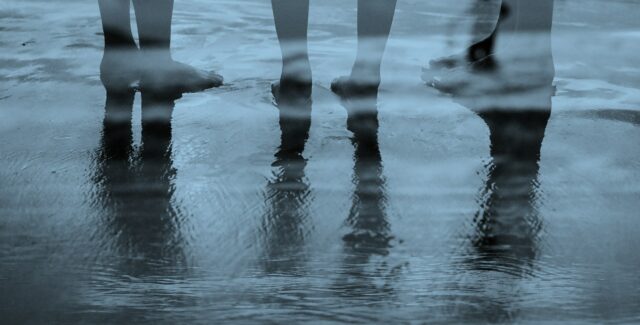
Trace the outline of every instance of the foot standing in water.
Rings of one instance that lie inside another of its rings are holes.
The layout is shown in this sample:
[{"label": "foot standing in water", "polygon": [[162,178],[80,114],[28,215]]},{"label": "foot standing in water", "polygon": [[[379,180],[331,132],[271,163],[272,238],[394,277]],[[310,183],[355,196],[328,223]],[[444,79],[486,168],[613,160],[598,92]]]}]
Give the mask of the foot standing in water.
[{"label": "foot standing in water", "polygon": [[[538,275],[541,252],[545,247],[544,211],[538,208],[544,206],[544,179],[539,175],[545,134],[551,116],[554,70],[550,41],[553,0],[525,1],[503,1],[510,7],[509,16],[503,17],[492,37],[497,36],[495,46],[489,46],[489,55],[495,55],[497,64],[492,69],[476,69],[470,65],[460,70],[457,79],[467,83],[447,83],[453,87],[444,88],[437,84],[437,88],[452,95],[453,100],[477,114],[485,123],[489,132],[489,160],[485,167],[486,177],[477,197],[478,206],[468,235],[464,235],[462,254],[457,267],[467,281],[461,282],[461,291],[481,293],[483,299],[479,301],[474,295],[460,299],[457,323],[465,321],[495,323],[512,322],[519,319],[522,285]],[[509,294],[493,294],[498,290]],[[453,68],[447,75],[456,75]]]},{"label": "foot standing in water", "polygon": [[[93,176],[97,191],[91,196],[94,206],[102,211],[99,233],[104,233],[105,247],[114,248],[104,253],[120,262],[115,269],[119,274],[139,278],[178,276],[187,269],[184,248],[184,237],[182,233],[180,206],[173,201],[176,172],[172,157],[172,114],[176,100],[182,94],[152,89],[142,89],[141,94],[141,142],[139,146],[134,145],[134,128],[132,124],[135,90],[124,84],[105,84],[106,100],[100,145],[96,155]],[[121,67],[113,67],[125,72],[133,68],[128,64]]]},{"label": "foot standing in water", "polygon": [[440,69],[449,69],[469,65],[474,71],[491,71],[498,68],[497,57],[501,51],[496,49],[496,39],[502,35],[544,31],[550,28],[553,15],[553,0],[532,1],[514,0],[476,0],[471,12],[475,17],[471,33],[471,45],[460,54],[434,60],[430,62],[430,68],[435,70]]},{"label": "foot standing in water", "polygon": [[222,85],[223,80],[221,76],[211,72],[200,71],[188,65],[173,60],[170,50],[171,36],[171,26],[174,0],[133,0],[139,34],[139,51],[132,34],[130,23],[130,0],[99,0],[99,4],[105,41],[105,51],[101,66],[101,78],[106,87],[125,84],[131,86],[139,81],[142,88],[175,93],[194,92]]},{"label": "foot standing in water", "polygon": [[[359,93],[365,94],[377,91],[380,83],[380,67],[395,12],[396,0],[358,0],[358,49],[357,58],[350,75],[334,80],[331,87],[334,92],[342,96]],[[307,44],[308,17],[309,11],[309,0],[272,0],[273,12],[278,36],[282,52],[283,68],[280,82],[273,85],[274,96],[278,97],[281,88],[298,89],[310,96],[310,86],[312,82],[312,75],[309,60]]]},{"label": "foot standing in water", "polygon": [[[470,96],[493,94],[503,94],[509,92],[525,91],[537,87],[552,88],[548,87],[553,80],[554,71],[551,53],[551,34],[554,0],[527,1],[521,0],[481,0],[482,4],[491,8],[478,11],[478,21],[474,26],[472,45],[466,50],[465,54],[432,61],[429,68],[423,70],[423,79],[429,84],[442,91]],[[494,23],[486,16],[494,12],[496,19]]]}]

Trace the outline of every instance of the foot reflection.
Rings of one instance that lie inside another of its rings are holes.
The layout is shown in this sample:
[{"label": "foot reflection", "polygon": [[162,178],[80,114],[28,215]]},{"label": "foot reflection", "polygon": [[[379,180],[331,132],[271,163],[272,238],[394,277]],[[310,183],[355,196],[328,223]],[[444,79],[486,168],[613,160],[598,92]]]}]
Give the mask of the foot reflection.
[{"label": "foot reflection", "polygon": [[331,90],[335,93],[343,97],[347,97],[354,94],[372,95],[377,92],[381,82],[381,64],[391,29],[395,14],[397,0],[358,0],[357,32],[358,36],[358,44],[355,63],[352,67],[350,75],[341,77],[334,80],[331,85]]},{"label": "foot reflection", "polygon": [[99,190],[94,202],[106,209],[102,225],[106,240],[114,250],[124,274],[132,276],[172,275],[184,266],[183,242],[180,231],[180,220],[178,212],[172,202],[175,172],[171,155],[171,114],[174,107],[175,94],[168,96],[160,93],[142,92],[142,144],[138,154],[134,150],[131,118],[135,92],[123,86],[108,89],[100,148],[97,156],[95,177]]},{"label": "foot reflection", "polygon": [[[475,251],[472,263],[475,268],[489,270],[501,271],[516,275],[522,275],[531,272],[538,250],[537,240],[542,222],[537,210],[539,161],[541,148],[551,109],[552,85],[554,70],[551,48],[551,20],[553,13],[553,1],[545,0],[533,3],[505,0],[501,5],[510,9],[508,15],[503,8],[499,23],[492,37],[497,33],[511,42],[529,42],[528,46],[502,47],[499,53],[502,60],[499,69],[510,72],[496,75],[504,81],[486,94],[454,92],[455,99],[477,113],[487,123],[490,133],[492,163],[488,167],[488,177],[480,199],[481,208],[475,219],[476,231],[473,240]],[[492,44],[490,54],[495,55]]]},{"label": "foot reflection", "polygon": [[345,249],[342,271],[335,285],[336,291],[345,296],[367,299],[382,299],[393,293],[393,282],[397,271],[387,264],[385,258],[389,253],[392,237],[386,211],[387,200],[382,160],[378,140],[377,93],[367,96],[343,97],[343,104],[348,112],[347,128],[353,133],[352,142],[354,149],[354,165],[353,182],[355,187],[352,199],[352,205],[345,223],[352,229],[343,237]]},{"label": "foot reflection", "polygon": [[539,164],[542,145],[552,105],[554,69],[551,48],[551,19],[553,15],[553,0],[529,1],[510,0],[498,1],[488,0],[484,5],[490,6],[489,11],[499,16],[499,21],[490,33],[476,31],[476,35],[483,34],[485,38],[471,45],[461,66],[440,64],[442,74],[435,77],[425,70],[425,80],[439,90],[453,96],[454,100],[473,111],[484,120],[490,132],[491,162],[487,168],[487,178],[479,196],[479,210],[473,220],[473,232],[465,243],[462,271],[468,281],[463,284],[464,290],[474,293],[464,297],[461,318],[477,321],[481,319],[491,322],[513,321],[519,312],[517,305],[523,277],[536,277],[536,263],[539,257],[541,231],[543,219],[539,214]]},{"label": "foot reflection", "polygon": [[501,271],[517,275],[529,272],[536,257],[538,249],[537,240],[541,225],[537,209],[539,160],[541,147],[550,113],[550,106],[517,112],[501,111],[485,111],[479,114],[488,125],[490,132],[492,162],[488,168],[488,176],[481,194],[481,209],[475,217],[476,232],[473,237],[475,255],[472,262],[475,268]]},{"label": "foot reflection", "polygon": [[485,94],[453,91],[454,99],[475,112],[486,122],[490,132],[492,162],[488,167],[488,177],[481,193],[480,210],[475,218],[476,230],[473,240],[475,251],[472,263],[476,268],[500,271],[515,274],[529,273],[538,251],[537,238],[542,224],[537,212],[538,176],[540,151],[551,109],[552,85],[554,70],[550,43],[551,21],[553,10],[553,1],[539,1],[534,4],[505,0],[501,5],[508,6],[511,11],[496,28],[499,33],[518,31],[513,35],[509,34],[513,41],[519,38],[523,41],[535,41],[526,46],[509,49],[503,48],[500,53],[513,60],[501,62],[500,70],[512,71],[507,75],[498,75],[498,77],[511,77]]},{"label": "foot reflection", "polygon": [[[332,82],[331,89],[338,94],[376,91],[380,84],[380,68],[383,56],[395,14],[396,0],[358,0],[358,42],[357,57],[349,76],[336,79]],[[276,30],[282,53],[282,74],[279,83],[287,83],[302,88],[306,87],[312,83],[312,74],[309,61],[308,40],[309,0],[272,0],[272,6]],[[275,92],[277,85],[273,88]]]},{"label": "foot reflection", "polygon": [[265,241],[265,251],[264,263],[265,272],[271,274],[275,273],[296,274],[301,272],[301,261],[304,256],[304,240],[309,230],[309,206],[313,198],[308,182],[305,176],[305,169],[307,162],[303,155],[306,143],[308,139],[311,122],[311,84],[307,85],[308,89],[301,89],[299,84],[282,83],[278,87],[276,98],[280,115],[281,142],[272,165],[274,169],[274,175],[267,185],[265,201],[266,205],[262,228]]}]

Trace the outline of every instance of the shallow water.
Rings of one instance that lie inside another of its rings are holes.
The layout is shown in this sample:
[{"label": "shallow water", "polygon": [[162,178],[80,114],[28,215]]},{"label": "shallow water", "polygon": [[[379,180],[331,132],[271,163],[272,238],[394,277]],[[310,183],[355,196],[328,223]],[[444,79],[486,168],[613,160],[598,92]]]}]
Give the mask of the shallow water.
[{"label": "shallow water", "polygon": [[[527,137],[487,128],[492,122],[500,126],[523,123],[519,115],[489,114],[483,119],[472,111],[475,105],[539,102],[541,94],[506,93],[481,99],[455,98],[426,86],[421,77],[430,60],[462,51],[470,24],[467,2],[401,0],[383,66],[383,82],[377,102],[363,104],[378,108],[379,129],[372,120],[346,122],[350,103],[342,103],[328,88],[332,79],[348,72],[355,54],[355,1],[318,1],[312,4],[310,48],[314,80],[311,125],[296,122],[282,128],[270,94],[270,83],[279,77],[280,55],[268,1],[178,1],[174,21],[174,57],[200,68],[215,70],[225,76],[226,86],[183,97],[173,103],[135,94],[114,94],[111,103],[133,108],[131,134],[103,123],[107,96],[99,78],[102,43],[97,4],[90,1],[41,1],[7,0],[0,5],[0,151],[0,314],[11,323],[263,323],[267,322],[372,323],[509,322],[640,323],[640,255],[635,251],[640,244],[639,104],[640,100],[637,48],[640,26],[636,19],[640,6],[633,1],[557,0],[552,37],[555,87],[548,124],[538,111],[526,116]],[[172,110],[171,132],[141,136],[141,108],[143,104]],[[514,146],[526,153],[512,161],[498,154]],[[107,134],[129,137],[131,146],[123,147]]]}]

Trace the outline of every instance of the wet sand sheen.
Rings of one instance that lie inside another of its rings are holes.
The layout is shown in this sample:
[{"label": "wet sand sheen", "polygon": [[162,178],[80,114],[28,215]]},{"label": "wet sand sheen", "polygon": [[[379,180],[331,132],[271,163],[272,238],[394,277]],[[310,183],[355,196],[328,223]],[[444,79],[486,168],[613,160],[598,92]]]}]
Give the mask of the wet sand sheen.
[{"label": "wet sand sheen", "polygon": [[[2,314],[15,321],[183,323],[188,322],[244,323],[325,321],[369,323],[555,321],[578,322],[638,322],[638,282],[635,270],[640,262],[633,249],[638,243],[638,149],[633,140],[640,136],[634,117],[640,102],[633,45],[637,43],[637,25],[623,13],[640,10],[630,2],[568,1],[557,5],[553,40],[557,91],[541,145],[538,171],[529,175],[533,201],[512,197],[512,204],[536,214],[532,256],[518,251],[497,261],[476,239],[483,235],[477,219],[487,204],[486,184],[497,181],[488,125],[465,106],[423,85],[420,69],[431,59],[460,51],[466,26],[454,24],[456,17],[466,17],[466,3],[448,7],[433,1],[400,3],[383,68],[383,86],[377,103],[379,125],[376,141],[347,127],[347,109],[328,89],[331,80],[349,71],[355,47],[354,4],[331,1],[312,4],[310,51],[315,80],[311,120],[303,150],[282,152],[284,138],[268,85],[279,76],[279,54],[268,1],[222,1],[213,8],[207,1],[178,2],[174,26],[175,57],[198,67],[222,72],[228,84],[222,88],[185,96],[174,103],[170,142],[159,133],[144,141],[140,114],[145,100],[139,93],[123,102],[133,107],[130,156],[123,161],[102,159],[105,149],[105,93],[97,74],[102,52],[96,3],[69,1],[56,4],[56,11],[42,1],[9,1],[0,8],[0,73],[1,133],[0,206],[0,279]],[[390,241],[364,238],[370,224],[354,222],[354,206],[382,226]],[[170,148],[171,156],[149,157],[148,144]],[[620,20],[604,22],[593,13],[606,10],[616,11]],[[305,130],[293,130],[292,139],[305,138]]]}]

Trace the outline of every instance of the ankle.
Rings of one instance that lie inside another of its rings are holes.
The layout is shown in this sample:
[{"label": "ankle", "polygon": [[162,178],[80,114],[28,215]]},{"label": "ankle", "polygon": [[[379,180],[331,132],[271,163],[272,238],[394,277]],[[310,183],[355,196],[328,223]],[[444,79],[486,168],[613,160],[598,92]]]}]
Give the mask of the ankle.
[{"label": "ankle", "polygon": [[172,63],[174,61],[172,57],[171,53],[168,49],[160,48],[141,48],[141,52],[143,56],[145,61],[150,65],[160,65]]},{"label": "ankle", "polygon": [[375,65],[364,66],[360,66],[356,65],[352,70],[350,76],[350,80],[358,84],[379,84],[381,79],[380,72],[380,67]]},{"label": "ankle", "polygon": [[137,46],[130,31],[122,30],[115,28],[111,28],[105,27],[103,31],[104,39],[105,49],[118,49],[122,48],[124,49],[136,47],[137,49]]},{"label": "ankle", "polygon": [[291,57],[283,59],[282,72],[281,79],[294,79],[304,81],[310,81],[312,78],[312,73],[310,63],[308,57],[300,55],[302,56]]}]

